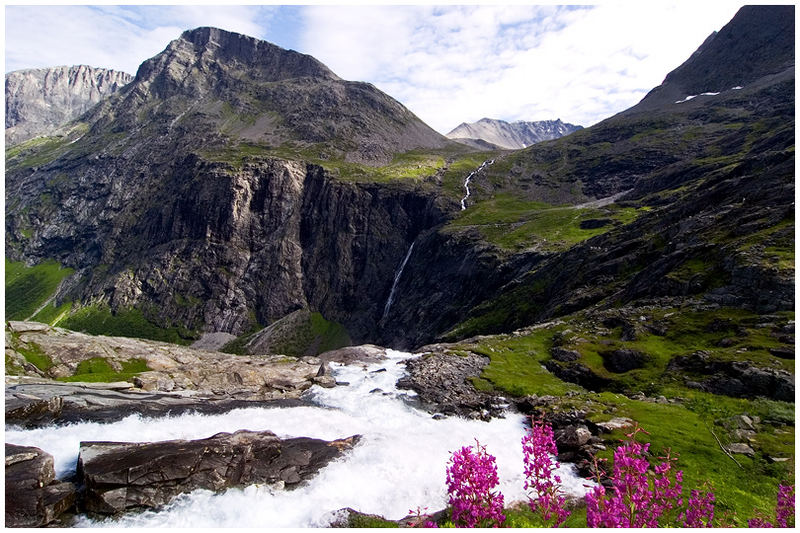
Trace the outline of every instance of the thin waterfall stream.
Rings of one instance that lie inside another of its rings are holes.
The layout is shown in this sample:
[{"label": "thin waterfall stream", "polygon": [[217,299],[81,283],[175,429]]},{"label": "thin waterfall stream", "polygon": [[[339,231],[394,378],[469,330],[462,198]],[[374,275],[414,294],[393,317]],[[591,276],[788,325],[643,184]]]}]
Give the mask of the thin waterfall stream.
[{"label": "thin waterfall stream", "polygon": [[416,241],[414,241],[409,248],[403,260],[395,274],[393,284],[391,288],[389,296],[386,302],[381,320],[381,323],[385,321],[392,305],[398,284],[404,269],[413,251],[414,245]]},{"label": "thin waterfall stream", "polygon": [[461,199],[461,210],[466,210],[466,201],[469,197],[471,193],[469,187],[469,183],[473,176],[482,171],[485,167],[494,163],[494,159],[484,161],[477,169],[473,171],[465,178],[464,185],[466,192],[465,196]]}]

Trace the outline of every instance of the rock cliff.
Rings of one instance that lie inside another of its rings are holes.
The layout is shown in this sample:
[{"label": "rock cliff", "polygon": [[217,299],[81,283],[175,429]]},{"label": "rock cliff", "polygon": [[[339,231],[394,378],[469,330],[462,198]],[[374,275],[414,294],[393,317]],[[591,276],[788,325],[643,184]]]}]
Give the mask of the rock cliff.
[{"label": "rock cliff", "polygon": [[62,125],[77,118],[96,104],[103,98],[117,92],[134,78],[129,74],[108,69],[79,65],[15,71],[6,74],[5,80],[6,116],[5,114],[6,144],[10,146],[40,135],[48,135],[54,133]]}]

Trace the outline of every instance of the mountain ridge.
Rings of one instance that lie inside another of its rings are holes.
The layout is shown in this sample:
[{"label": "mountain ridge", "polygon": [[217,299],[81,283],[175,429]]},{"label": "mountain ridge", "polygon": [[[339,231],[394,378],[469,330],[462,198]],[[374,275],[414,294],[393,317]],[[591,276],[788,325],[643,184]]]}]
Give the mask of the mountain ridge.
[{"label": "mountain ridge", "polygon": [[5,121],[7,145],[17,144],[37,136],[56,132],[64,124],[80,116],[103,98],[119,90],[133,80],[133,76],[124,72],[84,65],[43,68],[24,69],[7,73],[5,79],[6,116]]},{"label": "mountain ridge", "polygon": [[445,135],[449,138],[456,141],[462,140],[481,140],[504,149],[516,149],[523,148],[539,142],[556,139],[583,128],[579,126],[562,122],[561,119],[537,121],[520,121],[509,122],[497,119],[483,118],[473,123],[462,123]]}]

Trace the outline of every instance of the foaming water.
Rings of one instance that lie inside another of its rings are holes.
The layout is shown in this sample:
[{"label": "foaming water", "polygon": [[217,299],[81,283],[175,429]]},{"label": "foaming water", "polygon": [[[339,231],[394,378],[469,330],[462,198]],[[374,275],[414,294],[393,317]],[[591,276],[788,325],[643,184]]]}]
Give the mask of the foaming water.
[{"label": "foaming water", "polygon": [[[78,521],[79,526],[172,527],[281,527],[326,526],[330,521],[334,510],[347,507],[393,519],[402,518],[418,507],[433,511],[446,507],[445,468],[451,452],[463,446],[474,444],[476,438],[496,457],[502,490],[507,503],[524,499],[521,439],[525,432],[522,415],[510,414],[505,418],[484,422],[452,417],[436,420],[407,401],[416,393],[396,390],[395,383],[405,370],[398,362],[412,355],[389,350],[387,360],[369,365],[332,365],[336,379],[351,384],[330,389],[315,387],[311,391],[316,407],[238,409],[222,415],[188,414],[174,417],[149,419],[133,416],[112,424],[81,423],[63,427],[32,430],[6,429],[6,442],[37,446],[54,455],[57,472],[61,476],[75,468],[80,440],[113,440],[139,442],[174,439],[198,439],[223,431],[231,432],[239,429],[270,430],[282,437],[305,436],[329,440],[357,434],[363,435],[362,441],[343,457],[327,466],[302,487],[289,491],[273,490],[265,486],[254,486],[217,493],[201,490],[180,496],[160,511],[128,514],[117,520],[95,521],[81,516]],[[583,495],[585,481],[577,476],[571,466],[563,466],[560,473],[566,493]]]}]

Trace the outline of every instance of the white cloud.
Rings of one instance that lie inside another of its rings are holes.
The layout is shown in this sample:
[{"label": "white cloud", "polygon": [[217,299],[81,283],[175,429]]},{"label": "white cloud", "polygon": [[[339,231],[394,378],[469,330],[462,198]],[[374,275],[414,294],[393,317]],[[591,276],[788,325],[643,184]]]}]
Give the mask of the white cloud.
[{"label": "white cloud", "polygon": [[556,6],[544,6],[348,7],[313,6],[306,9],[302,50],[317,57],[346,79],[368,80],[398,99],[437,130],[445,133],[463,121],[475,121],[485,116],[510,120],[535,120],[557,118],[587,126],[635,104],[669,72],[688,58],[711,32],[720,29],[737,12],[737,3],[682,3],[637,2],[570,9]]}]

